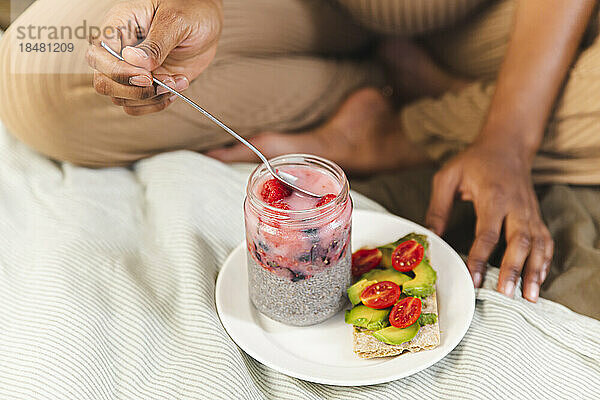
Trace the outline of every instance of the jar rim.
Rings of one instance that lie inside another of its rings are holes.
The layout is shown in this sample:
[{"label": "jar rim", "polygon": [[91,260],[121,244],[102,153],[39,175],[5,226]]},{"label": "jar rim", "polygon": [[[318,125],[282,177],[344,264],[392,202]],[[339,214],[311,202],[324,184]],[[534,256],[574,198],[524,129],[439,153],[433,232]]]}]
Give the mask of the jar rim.
[{"label": "jar rim", "polygon": [[313,167],[318,166],[330,173],[341,183],[341,189],[334,200],[316,208],[303,210],[284,210],[272,206],[265,202],[256,195],[253,189],[256,181],[266,173],[269,173],[266,167],[263,163],[259,164],[249,176],[246,188],[246,197],[252,207],[256,209],[263,209],[274,218],[287,220],[291,217],[304,219],[314,217],[327,215],[339,206],[347,201],[349,194],[349,182],[343,170],[338,165],[331,161],[315,155],[298,153],[286,154],[272,158],[269,161],[273,167],[292,165],[300,165]]}]

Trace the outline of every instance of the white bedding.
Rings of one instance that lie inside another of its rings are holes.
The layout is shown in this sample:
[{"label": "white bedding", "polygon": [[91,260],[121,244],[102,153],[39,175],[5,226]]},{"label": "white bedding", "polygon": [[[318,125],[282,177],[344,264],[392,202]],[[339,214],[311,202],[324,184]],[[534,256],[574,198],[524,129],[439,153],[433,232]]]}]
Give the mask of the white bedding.
[{"label": "white bedding", "polygon": [[[138,163],[132,170],[122,168],[93,170],[57,164],[40,157],[0,130],[0,399],[311,399],[456,398],[474,399],[549,398],[592,398],[600,393],[600,322],[573,313],[547,300],[535,306],[522,300],[509,300],[489,289],[480,289],[472,327],[460,345],[441,362],[418,374],[396,382],[363,388],[342,388],[308,383],[271,371],[243,353],[225,333],[214,310],[214,286],[218,270],[225,257],[243,238],[242,205],[247,169],[236,170],[201,155],[184,151],[164,154]],[[376,209],[375,204],[355,194],[356,207]],[[493,269],[486,280],[486,288],[493,287],[497,274]]]}]

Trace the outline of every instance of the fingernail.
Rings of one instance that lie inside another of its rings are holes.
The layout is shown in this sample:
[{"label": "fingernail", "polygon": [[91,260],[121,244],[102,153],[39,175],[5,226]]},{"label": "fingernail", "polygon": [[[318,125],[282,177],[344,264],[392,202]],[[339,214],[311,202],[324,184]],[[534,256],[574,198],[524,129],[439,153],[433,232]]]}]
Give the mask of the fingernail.
[{"label": "fingernail", "polygon": [[506,281],[504,285],[503,292],[505,295],[512,298],[514,295],[515,283],[512,281]]},{"label": "fingernail", "polygon": [[173,95],[169,97],[169,101],[171,102],[175,101],[178,97],[177,95]]},{"label": "fingernail", "polygon": [[148,55],[142,49],[130,46],[126,46],[124,49],[124,50],[129,49],[141,58],[144,59],[148,59]]},{"label": "fingernail", "polygon": [[537,301],[539,294],[539,286],[535,284],[530,284],[527,290],[527,299],[535,302],[536,301]]},{"label": "fingernail", "polygon": [[184,76],[177,76],[175,79],[175,88],[180,91],[185,89],[189,87],[189,83],[188,79]]},{"label": "fingernail", "polygon": [[475,288],[477,288],[481,286],[482,276],[483,275],[479,272],[475,272],[473,275],[473,281]]},{"label": "fingernail", "polygon": [[[165,78],[162,82],[172,89],[175,89],[175,82],[172,78],[168,77],[170,78]],[[170,91],[162,86],[159,86],[157,89],[157,95],[159,95],[170,92]]]},{"label": "fingernail", "polygon": [[130,76],[129,81],[130,85],[141,86],[148,86],[152,85],[152,80],[148,77],[144,75],[139,75],[131,77]]},{"label": "fingernail", "polygon": [[545,263],[542,268],[542,270],[540,276],[540,282],[544,282],[547,276],[549,269],[549,264],[547,263]]}]

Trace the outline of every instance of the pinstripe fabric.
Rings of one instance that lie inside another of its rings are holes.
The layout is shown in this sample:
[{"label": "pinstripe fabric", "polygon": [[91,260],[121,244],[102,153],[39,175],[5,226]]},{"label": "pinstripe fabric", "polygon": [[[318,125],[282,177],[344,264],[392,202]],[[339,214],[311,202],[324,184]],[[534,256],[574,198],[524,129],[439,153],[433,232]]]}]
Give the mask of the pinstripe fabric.
[{"label": "pinstripe fabric", "polygon": [[[437,365],[400,381],[368,387],[346,388],[312,384],[282,375],[259,364],[236,347],[221,326],[215,310],[214,287],[218,269],[228,253],[243,239],[242,203],[246,174],[192,152],[166,153],[137,163],[133,169],[92,170],[54,163],[28,149],[1,130],[0,135],[0,307],[0,399],[14,400],[239,399],[378,399],[391,398],[464,399],[595,398],[600,391],[600,323],[545,300],[534,306],[522,300],[509,300],[491,290],[498,276],[494,269],[488,276],[484,289],[479,290],[473,325],[459,346]],[[379,209],[357,194],[354,198],[358,208]]]}]

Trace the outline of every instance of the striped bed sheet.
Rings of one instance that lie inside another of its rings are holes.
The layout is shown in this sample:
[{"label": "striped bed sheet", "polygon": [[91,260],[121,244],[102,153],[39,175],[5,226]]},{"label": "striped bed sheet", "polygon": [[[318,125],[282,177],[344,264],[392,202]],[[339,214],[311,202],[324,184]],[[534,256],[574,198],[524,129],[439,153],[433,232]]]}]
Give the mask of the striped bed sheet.
[{"label": "striped bed sheet", "polygon": [[[189,151],[167,153],[137,163],[132,169],[119,168],[92,170],[49,161],[14,140],[0,126],[0,399],[85,399],[104,400],[129,399],[382,399],[386,398],[469,399],[526,399],[600,398],[600,322],[579,315],[547,300],[534,305],[520,299],[510,300],[492,291],[498,272],[492,268],[478,294],[474,321],[463,341],[438,364],[405,379],[373,386],[352,388],[313,384],[285,376],[258,363],[233,344],[221,325],[215,309],[214,294],[216,275],[226,255],[243,240],[242,204],[248,168],[235,169]],[[354,193],[356,208],[379,209],[378,205]]]}]

